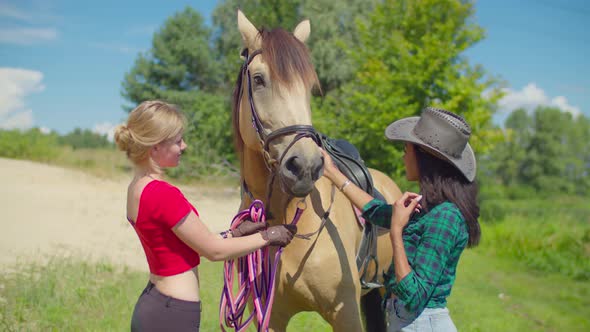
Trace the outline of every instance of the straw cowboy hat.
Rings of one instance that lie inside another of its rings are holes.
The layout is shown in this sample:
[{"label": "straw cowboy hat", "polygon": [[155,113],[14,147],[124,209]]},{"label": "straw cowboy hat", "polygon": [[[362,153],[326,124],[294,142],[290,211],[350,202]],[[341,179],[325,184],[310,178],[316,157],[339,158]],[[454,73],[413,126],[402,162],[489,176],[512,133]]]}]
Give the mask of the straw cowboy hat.
[{"label": "straw cowboy hat", "polygon": [[463,118],[451,112],[445,110],[428,107],[424,109],[420,117],[411,117],[398,120],[390,124],[385,131],[385,135],[389,140],[409,142],[425,148],[439,157],[449,162],[457,168],[466,178],[470,183],[475,179],[476,169],[476,162],[473,150],[468,142],[471,132],[470,127]]}]

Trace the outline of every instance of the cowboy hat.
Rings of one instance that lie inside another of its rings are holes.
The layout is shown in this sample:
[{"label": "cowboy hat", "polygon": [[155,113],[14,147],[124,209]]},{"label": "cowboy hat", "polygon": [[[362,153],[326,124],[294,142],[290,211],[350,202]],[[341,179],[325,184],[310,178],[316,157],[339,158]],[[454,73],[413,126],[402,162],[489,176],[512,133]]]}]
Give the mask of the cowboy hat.
[{"label": "cowboy hat", "polygon": [[457,168],[465,177],[470,183],[475,179],[476,169],[476,162],[473,150],[468,142],[471,132],[471,128],[462,117],[451,112],[441,109],[427,107],[423,111],[420,117],[410,117],[398,120],[390,124],[385,131],[385,135],[389,140],[409,142],[420,146],[432,152],[437,156],[449,162]]}]

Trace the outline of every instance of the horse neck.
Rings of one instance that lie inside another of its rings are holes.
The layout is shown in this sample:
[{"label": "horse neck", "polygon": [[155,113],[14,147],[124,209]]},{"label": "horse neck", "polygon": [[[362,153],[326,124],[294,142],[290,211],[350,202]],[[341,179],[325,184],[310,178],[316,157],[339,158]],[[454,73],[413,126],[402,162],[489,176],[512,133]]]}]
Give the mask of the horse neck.
[{"label": "horse neck", "polygon": [[[289,198],[285,195],[280,187],[278,178],[275,178],[272,184],[272,194],[269,202],[269,189],[268,185],[272,175],[268,169],[261,153],[245,147],[243,153],[241,164],[242,177],[247,185],[249,191],[255,199],[261,200],[266,206],[271,208],[271,211],[267,211],[267,215],[272,215],[273,219],[271,223],[281,223],[285,213],[285,207]],[[243,203],[251,204],[251,198],[247,194],[243,196]],[[243,208],[248,207],[243,205]]]}]

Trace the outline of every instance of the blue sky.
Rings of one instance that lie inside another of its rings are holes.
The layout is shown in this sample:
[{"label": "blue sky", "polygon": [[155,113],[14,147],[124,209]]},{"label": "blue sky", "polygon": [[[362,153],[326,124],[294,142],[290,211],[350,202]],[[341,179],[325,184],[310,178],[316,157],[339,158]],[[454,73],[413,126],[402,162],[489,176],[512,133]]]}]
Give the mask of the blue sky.
[{"label": "blue sky", "polygon": [[[28,128],[33,126],[65,133],[77,127],[92,129],[105,134],[115,125],[123,121],[126,115],[120,106],[126,102],[120,95],[122,77],[131,68],[138,53],[149,49],[153,32],[171,15],[189,5],[201,12],[209,23],[217,0],[198,1],[165,0],[159,1],[124,1],[0,0],[0,128]],[[501,111],[495,118],[500,121],[516,106],[531,108],[537,105],[556,105],[569,112],[590,116],[590,41],[585,24],[590,18],[590,2],[582,0],[563,1],[553,0],[479,0],[476,4],[476,21],[487,30],[487,38],[476,45],[466,53],[472,63],[482,64],[489,72],[505,81],[507,95],[501,102]]]}]

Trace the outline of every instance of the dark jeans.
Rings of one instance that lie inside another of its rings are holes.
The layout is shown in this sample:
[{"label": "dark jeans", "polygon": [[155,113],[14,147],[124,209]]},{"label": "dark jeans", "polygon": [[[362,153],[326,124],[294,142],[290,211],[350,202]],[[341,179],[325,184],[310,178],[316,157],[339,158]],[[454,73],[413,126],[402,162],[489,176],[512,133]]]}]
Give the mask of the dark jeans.
[{"label": "dark jeans", "polygon": [[201,312],[201,302],[186,301],[170,297],[159,292],[153,283],[149,282],[140,296],[134,310],[131,322],[131,332],[139,331],[199,331]]}]

